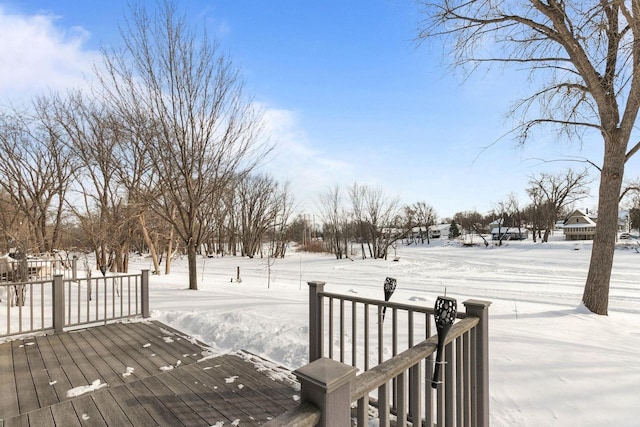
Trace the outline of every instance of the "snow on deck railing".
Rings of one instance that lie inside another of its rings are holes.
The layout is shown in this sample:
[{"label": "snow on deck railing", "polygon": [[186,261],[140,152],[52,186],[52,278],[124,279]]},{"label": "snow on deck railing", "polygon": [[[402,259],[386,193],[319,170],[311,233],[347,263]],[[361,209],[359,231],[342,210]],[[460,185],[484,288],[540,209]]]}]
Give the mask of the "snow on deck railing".
[{"label": "snow on deck railing", "polygon": [[[296,425],[296,420],[319,411],[321,420],[313,426],[349,426],[352,403],[357,402],[356,417],[358,426],[367,426],[370,411],[377,417],[380,426],[388,426],[392,417],[399,426],[408,422],[414,425],[487,426],[489,418],[488,363],[488,302],[471,300],[464,302],[466,313],[458,313],[458,319],[447,336],[444,357],[443,380],[433,384],[432,377],[434,360],[432,356],[436,349],[438,337],[430,333],[434,309],[326,293],[322,282],[310,282],[309,335],[310,363],[294,372],[301,383],[301,395],[306,407],[296,409],[298,418],[287,418],[295,414],[288,412],[277,418],[272,425]],[[371,310],[378,315],[374,345],[370,343],[369,319]],[[414,345],[414,334],[426,337],[419,343]],[[350,304],[351,320],[347,320],[345,303]],[[386,323],[383,316],[384,307],[389,308]],[[370,364],[367,355],[372,353],[374,357]],[[385,347],[384,342],[391,342],[391,349]],[[346,331],[352,332],[346,339],[349,343],[345,344]],[[332,309],[337,300],[338,310]],[[363,372],[356,377],[357,368]],[[339,329],[337,338],[334,329]]]},{"label": "snow on deck railing", "polygon": [[0,283],[0,338],[49,330],[53,329],[57,333],[61,333],[66,328],[96,323],[102,323],[132,317],[149,317],[148,284],[149,279],[148,270],[143,270],[139,275],[111,275],[95,278],[64,279],[62,275],[55,275],[52,280],[6,283]]}]

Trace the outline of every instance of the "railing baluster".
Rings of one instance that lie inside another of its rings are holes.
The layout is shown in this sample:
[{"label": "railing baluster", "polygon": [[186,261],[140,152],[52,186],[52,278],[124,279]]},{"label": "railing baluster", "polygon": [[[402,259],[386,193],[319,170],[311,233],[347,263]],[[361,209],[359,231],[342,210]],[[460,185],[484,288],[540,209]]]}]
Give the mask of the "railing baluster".
[{"label": "railing baluster", "polygon": [[464,416],[463,427],[471,427],[471,385],[470,368],[471,364],[470,341],[470,332],[468,331],[462,335],[463,356],[463,372],[462,372],[464,379],[462,394],[463,394],[463,403],[464,405],[463,410]]},{"label": "railing baluster", "polygon": [[340,362],[344,364],[344,340],[345,324],[344,303],[344,299],[340,299],[340,304],[339,308],[340,316],[340,338],[339,342],[340,346]]},{"label": "railing baluster", "polygon": [[352,366],[357,366],[357,338],[356,340],[357,334],[357,303],[354,301],[351,302],[352,310],[352,334],[351,341],[352,347],[351,345],[352,357]]},{"label": "railing baluster", "polygon": [[[22,300],[23,302],[22,290],[22,286],[24,285],[16,285],[14,287],[16,294],[16,299],[18,303],[18,315],[19,319],[18,323],[19,327],[19,332],[23,332],[23,314],[22,316],[23,305]],[[20,297],[18,297],[18,293],[20,293]]]},{"label": "railing baluster", "polygon": [[409,416],[411,419],[413,425],[418,426],[422,425],[421,405],[422,401],[422,385],[421,381],[422,377],[422,362],[420,362],[409,369]]},{"label": "railing baluster", "polygon": [[368,427],[369,425],[368,409],[369,405],[369,396],[367,393],[365,396],[358,400],[357,405],[357,427]]},{"label": "railing baluster", "polygon": [[328,337],[329,355],[328,357],[332,359],[333,357],[333,299],[331,296],[328,300],[329,306],[329,314]]},{"label": "railing baluster", "polygon": [[34,285],[29,285],[29,295],[30,321],[30,325],[29,329],[32,330],[34,329],[34,315],[33,294],[33,286],[36,286]]},{"label": "railing baluster", "polygon": [[453,426],[455,421],[455,395],[456,391],[455,382],[454,341],[445,346],[445,360],[446,362],[443,369],[445,385],[445,426]]},{"label": "railing baluster", "polygon": [[11,318],[10,314],[11,310],[11,294],[10,287],[8,286],[4,289],[6,289],[7,298],[7,335],[11,334]]},{"label": "railing baluster", "polygon": [[[81,301],[82,295],[80,282],[77,282],[76,289],[77,287],[77,322],[81,322],[82,317],[81,308],[82,306]],[[72,285],[73,282],[68,282],[68,288],[70,293],[71,293]],[[87,299],[87,312],[88,310],[88,297]],[[68,310],[71,311],[71,307],[69,307]]]},{"label": "railing baluster", "polygon": [[407,414],[406,409],[406,401],[407,395],[405,382],[406,380],[406,376],[405,372],[401,372],[396,378],[396,383],[397,401],[396,405],[397,421],[396,425],[399,427],[406,427]]},{"label": "railing baluster", "polygon": [[40,296],[41,302],[40,306],[41,310],[41,329],[43,329],[45,328],[44,323],[44,307],[45,303],[44,290],[45,287],[43,283],[41,283],[40,290],[41,290],[41,294]]},{"label": "railing baluster", "polygon": [[377,336],[378,342],[378,363],[382,363],[383,359],[383,350],[384,342],[383,335],[384,329],[383,331],[382,311],[382,307],[383,306],[379,305],[377,306],[378,310],[378,338]]},{"label": "railing baluster", "polygon": [[[428,427],[432,427],[434,423],[433,417],[434,411],[433,398],[434,394],[434,390],[431,385],[433,373],[433,356],[431,355],[425,359],[425,371],[424,375],[425,379],[425,425]],[[431,335],[431,316],[428,312],[425,316],[425,340]]]},{"label": "railing baluster", "polygon": [[[397,355],[398,347],[398,312],[396,308],[392,308],[392,357],[395,357]],[[395,408],[397,407],[397,380],[393,379],[391,383],[392,387],[392,407]]]},{"label": "railing baluster", "polygon": [[[444,392],[447,384],[441,383],[436,390],[436,409],[435,407],[436,415],[436,421],[438,427],[442,426],[446,426],[445,421],[445,401]],[[441,373],[445,374],[443,373],[445,369],[441,369]]]},{"label": "railing baluster", "polygon": [[456,387],[455,402],[456,414],[455,418],[457,427],[462,425],[464,405],[463,400],[463,395],[464,381],[466,380],[463,375],[463,361],[464,357],[463,353],[464,349],[462,343],[462,338],[461,336],[455,339],[455,383]]},{"label": "railing baluster", "polygon": [[364,367],[365,371],[369,369],[369,356],[370,352],[369,335],[370,334],[369,327],[369,321],[370,307],[368,303],[364,303],[364,335],[365,333],[364,340]]},{"label": "railing baluster", "polygon": [[379,423],[379,427],[390,427],[390,413],[389,400],[388,383],[385,383],[378,388],[378,401]]}]

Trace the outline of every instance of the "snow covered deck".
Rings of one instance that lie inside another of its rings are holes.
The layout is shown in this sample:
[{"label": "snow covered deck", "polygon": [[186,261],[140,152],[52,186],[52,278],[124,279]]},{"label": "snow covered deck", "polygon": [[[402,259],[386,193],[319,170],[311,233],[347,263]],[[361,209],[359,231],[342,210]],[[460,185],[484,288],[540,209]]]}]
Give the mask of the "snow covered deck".
[{"label": "snow covered deck", "polygon": [[146,321],[133,323],[119,323],[93,327],[73,332],[20,339],[0,344],[0,426],[110,426],[169,425],[200,426],[225,425],[259,425],[297,405],[298,388],[290,374],[253,355],[242,353],[213,356],[204,345],[159,322]]}]

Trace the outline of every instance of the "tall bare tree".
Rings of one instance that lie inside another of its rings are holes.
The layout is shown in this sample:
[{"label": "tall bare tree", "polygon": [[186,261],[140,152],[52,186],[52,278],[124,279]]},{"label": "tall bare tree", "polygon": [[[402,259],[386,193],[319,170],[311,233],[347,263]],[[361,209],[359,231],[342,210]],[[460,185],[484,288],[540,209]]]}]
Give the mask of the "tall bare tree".
[{"label": "tall bare tree", "polygon": [[519,102],[514,111],[523,113],[523,124],[516,129],[523,143],[530,136],[533,129],[541,125],[549,125],[579,139],[594,132],[600,135],[604,154],[599,164],[600,176],[598,208],[598,219],[589,269],[583,295],[583,303],[593,312],[604,315],[608,312],[609,286],[614,253],[618,215],[618,202],[626,163],[640,148],[640,141],[631,141],[640,105],[640,2],[633,0],[517,0],[482,1],[478,0],[421,0],[425,19],[419,39],[444,37],[454,41],[451,45],[454,66],[469,66],[474,69],[484,63],[512,65],[518,68],[528,68],[531,72],[532,94]]},{"label": "tall bare tree", "polygon": [[58,96],[49,107],[47,113],[51,120],[56,122],[56,128],[68,147],[73,153],[79,167],[74,170],[76,190],[82,201],[74,204],[72,208],[76,216],[91,239],[96,253],[97,267],[109,268],[115,271],[127,271],[127,266],[129,242],[134,231],[133,226],[135,215],[128,203],[127,187],[119,180],[119,175],[122,159],[131,157],[132,153],[123,148],[124,137],[121,124],[106,105],[89,96],[76,92],[64,98]]},{"label": "tall bare tree", "polygon": [[330,188],[319,196],[319,210],[323,225],[323,239],[326,245],[328,245],[330,250],[336,257],[336,259],[341,259],[347,255],[348,258],[346,236],[346,230],[348,214],[344,208],[340,188],[338,185]]},{"label": "tall bare tree", "polygon": [[381,190],[355,183],[348,192],[351,201],[356,222],[360,224],[360,230],[369,245],[370,255],[374,258],[386,258],[388,254],[388,248],[396,241],[406,236],[409,230],[404,229],[406,224],[401,218],[398,199],[387,197]]},{"label": "tall bare tree", "polygon": [[69,178],[73,169],[72,157],[56,132],[51,122],[43,113],[48,104],[44,99],[36,100],[33,110],[29,112],[13,110],[0,115],[0,149],[3,154],[3,160],[0,164],[0,186],[5,192],[14,207],[28,224],[30,237],[28,247],[22,249],[43,252],[58,248],[60,241],[65,199],[70,182]]},{"label": "tall bare tree", "polygon": [[417,202],[407,208],[407,214],[411,216],[414,220],[416,225],[422,230],[424,227],[424,233],[420,232],[421,243],[424,243],[425,235],[429,245],[430,241],[430,227],[435,224],[437,215],[435,210],[432,206],[425,202]]},{"label": "tall bare tree", "polygon": [[[218,44],[211,41],[206,33],[198,35],[178,13],[174,2],[159,2],[156,12],[150,13],[142,6],[132,8],[122,28],[123,49],[104,51],[104,67],[99,74],[106,100],[116,108],[132,129],[138,126],[153,126],[153,139],[146,144],[152,167],[158,172],[147,196],[153,199],[150,206],[170,224],[186,249],[189,267],[189,289],[197,289],[197,253],[202,240],[209,230],[202,224],[201,210],[207,201],[220,199],[229,181],[245,174],[255,166],[264,148],[258,141],[262,128],[262,115],[246,96],[241,76],[228,57],[221,53]],[[140,116],[146,116],[149,120],[140,123]]]},{"label": "tall bare tree", "polygon": [[241,228],[242,255],[251,258],[261,250],[261,245],[269,232],[273,232],[279,209],[279,187],[276,181],[270,176],[261,174],[262,175],[250,175],[239,181],[237,186],[239,217]]}]

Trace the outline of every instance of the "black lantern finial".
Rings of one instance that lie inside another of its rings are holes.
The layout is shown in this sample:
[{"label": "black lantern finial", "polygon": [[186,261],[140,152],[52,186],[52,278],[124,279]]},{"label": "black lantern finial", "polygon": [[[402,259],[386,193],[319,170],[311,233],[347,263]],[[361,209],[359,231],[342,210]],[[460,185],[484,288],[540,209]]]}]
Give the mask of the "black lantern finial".
[{"label": "black lantern finial", "polygon": [[436,388],[440,381],[440,365],[442,364],[443,354],[443,350],[446,336],[455,320],[457,312],[457,303],[456,299],[444,296],[439,296],[436,301],[434,308],[434,318],[437,330],[438,338],[438,342],[436,360],[433,378],[432,381],[432,387]]}]

